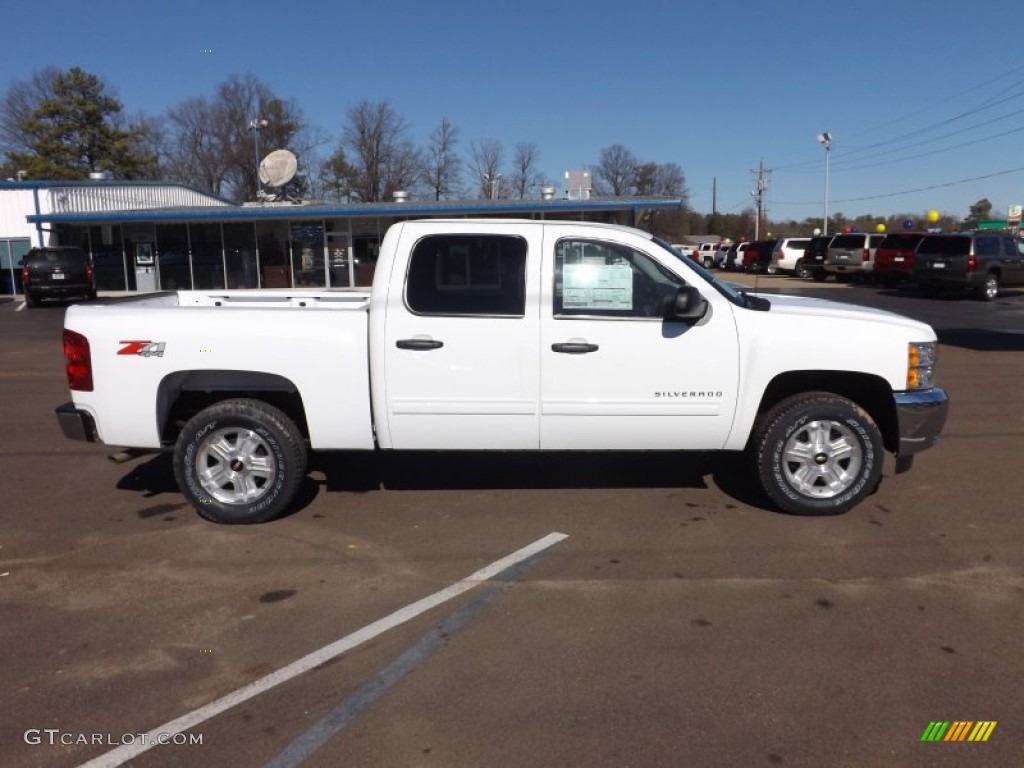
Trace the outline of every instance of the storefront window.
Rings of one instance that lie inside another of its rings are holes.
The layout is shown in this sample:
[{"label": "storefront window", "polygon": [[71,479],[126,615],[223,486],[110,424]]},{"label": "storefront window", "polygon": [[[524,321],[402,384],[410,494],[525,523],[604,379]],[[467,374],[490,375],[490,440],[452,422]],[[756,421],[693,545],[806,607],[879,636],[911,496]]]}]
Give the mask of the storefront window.
[{"label": "storefront window", "polygon": [[231,289],[240,288],[258,288],[258,265],[256,255],[256,244],[255,229],[252,223],[224,223],[223,228],[224,248],[227,270],[227,287]]},{"label": "storefront window", "polygon": [[14,239],[10,240],[2,239],[0,243],[0,294],[9,295],[20,293],[22,288],[21,275],[21,261],[30,248],[30,239]]},{"label": "storefront window", "polygon": [[189,256],[188,227],[184,224],[156,225],[156,255],[160,280],[159,287],[163,290],[181,290],[191,288],[192,284]]},{"label": "storefront window", "polygon": [[117,225],[100,225],[89,228],[91,251],[95,272],[96,286],[98,290],[126,290],[126,274],[125,255],[122,242],[121,227]]},{"label": "storefront window", "polygon": [[326,286],[326,276],[324,252],[324,227],[321,221],[313,222],[291,222],[291,233],[292,260],[295,286],[313,286],[322,287]]},{"label": "storefront window", "polygon": [[260,286],[266,288],[284,288],[291,287],[291,273],[288,252],[288,226],[286,222],[261,221],[256,223],[256,232],[260,273]]},{"label": "storefront window", "polygon": [[195,290],[225,288],[224,275],[224,258],[221,233],[221,225],[216,223],[190,224],[189,229],[191,240],[192,265]]}]

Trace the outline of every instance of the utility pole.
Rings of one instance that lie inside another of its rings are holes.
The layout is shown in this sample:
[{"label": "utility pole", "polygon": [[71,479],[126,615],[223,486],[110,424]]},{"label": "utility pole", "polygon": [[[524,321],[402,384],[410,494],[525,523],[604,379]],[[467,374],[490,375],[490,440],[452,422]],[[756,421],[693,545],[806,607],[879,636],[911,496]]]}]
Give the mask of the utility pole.
[{"label": "utility pole", "polygon": [[756,188],[749,193],[756,198],[757,208],[755,226],[755,240],[760,239],[760,231],[762,220],[764,216],[764,196],[768,186],[767,174],[771,172],[764,168],[762,159],[757,169],[751,169],[751,173],[755,174]]}]

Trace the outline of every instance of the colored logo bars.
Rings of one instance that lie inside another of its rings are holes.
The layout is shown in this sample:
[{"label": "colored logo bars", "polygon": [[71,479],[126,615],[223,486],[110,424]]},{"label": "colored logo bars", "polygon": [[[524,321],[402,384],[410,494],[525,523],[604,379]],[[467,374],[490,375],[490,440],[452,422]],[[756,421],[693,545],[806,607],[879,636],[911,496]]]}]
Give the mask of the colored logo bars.
[{"label": "colored logo bars", "polygon": [[953,742],[974,741],[980,742],[988,740],[998,721],[931,721],[919,740],[923,742],[949,741]]}]

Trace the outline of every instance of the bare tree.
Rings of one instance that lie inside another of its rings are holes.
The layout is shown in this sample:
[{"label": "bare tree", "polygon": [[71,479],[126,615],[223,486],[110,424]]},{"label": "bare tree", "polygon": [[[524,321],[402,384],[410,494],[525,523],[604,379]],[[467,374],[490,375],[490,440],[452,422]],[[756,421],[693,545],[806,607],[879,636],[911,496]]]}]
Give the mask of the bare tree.
[{"label": "bare tree", "polygon": [[265,84],[251,74],[230,76],[217,87],[212,98],[193,97],[171,108],[168,113],[169,128],[167,167],[172,177],[220,194],[238,199],[254,199],[257,191],[257,154],[264,156],[273,150],[287,148],[297,155],[301,169],[310,164],[312,151],[321,140],[318,132],[305,124],[301,110],[294,100],[280,98]]},{"label": "bare tree", "polygon": [[458,129],[454,127],[449,119],[445,115],[432,133],[426,153],[424,179],[432,190],[436,201],[449,196],[458,188],[460,172],[460,162],[454,149],[458,139]]},{"label": "bare tree", "polygon": [[502,143],[494,138],[471,142],[471,162],[479,184],[479,196],[484,199],[495,199],[503,197],[502,176],[500,172],[504,154]]},{"label": "bare tree", "polygon": [[607,196],[628,196],[635,194],[637,173],[639,163],[636,157],[631,151],[621,144],[615,144],[601,150],[599,162],[593,173],[597,194]]},{"label": "bare tree", "polygon": [[12,82],[0,103],[0,150],[6,153],[13,152],[26,152],[31,150],[32,137],[25,129],[25,121],[40,104],[54,97],[53,82],[60,72],[56,67],[48,67],[34,73],[28,80]]},{"label": "bare tree", "polygon": [[514,172],[512,182],[513,189],[520,199],[526,198],[531,191],[543,182],[537,167],[540,156],[539,149],[535,143],[518,143],[515,148],[514,163]]},{"label": "bare tree", "polygon": [[645,163],[637,166],[635,189],[637,195],[680,197],[688,197],[685,185],[685,177],[681,167],[675,163]]},{"label": "bare tree", "polygon": [[423,175],[424,163],[421,154],[408,136],[408,126],[387,101],[371,102],[364,100],[348,110],[341,143],[325,164],[327,177],[351,199],[363,202],[377,202],[390,199],[396,190],[409,190]]}]

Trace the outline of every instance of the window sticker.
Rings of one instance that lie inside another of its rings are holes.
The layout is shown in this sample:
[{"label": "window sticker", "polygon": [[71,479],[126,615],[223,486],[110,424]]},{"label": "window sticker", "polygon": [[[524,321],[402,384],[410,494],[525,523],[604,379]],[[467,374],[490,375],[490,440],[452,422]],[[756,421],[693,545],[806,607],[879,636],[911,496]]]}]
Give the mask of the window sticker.
[{"label": "window sticker", "polygon": [[565,264],[563,268],[563,309],[614,310],[633,310],[633,270],[629,264],[588,264]]}]

